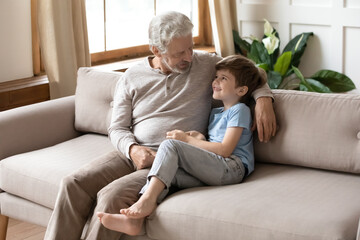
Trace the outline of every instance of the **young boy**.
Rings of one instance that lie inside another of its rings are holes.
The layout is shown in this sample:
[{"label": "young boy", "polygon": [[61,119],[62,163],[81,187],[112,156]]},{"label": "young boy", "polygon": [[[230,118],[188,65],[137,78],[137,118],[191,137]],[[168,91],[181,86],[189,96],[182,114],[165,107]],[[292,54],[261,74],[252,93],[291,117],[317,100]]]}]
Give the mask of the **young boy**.
[{"label": "young boy", "polygon": [[254,162],[251,127],[251,113],[247,104],[253,91],[265,83],[266,79],[264,72],[256,67],[250,60],[239,55],[234,55],[225,58],[216,64],[217,74],[212,84],[213,92],[213,98],[223,102],[223,107],[213,109],[210,116],[208,130],[208,142],[202,133],[194,131],[186,132],[179,130],[174,130],[167,133],[166,140],[162,142],[158,150],[153,164],[149,173],[147,182],[140,192],[141,196],[139,200],[129,208],[120,210],[120,214],[97,213],[100,220],[105,227],[131,235],[136,235],[141,231],[144,219],[152,213],[160,202],[165,198],[171,185],[181,188],[187,188],[208,185],[216,186],[239,183],[254,170]]}]

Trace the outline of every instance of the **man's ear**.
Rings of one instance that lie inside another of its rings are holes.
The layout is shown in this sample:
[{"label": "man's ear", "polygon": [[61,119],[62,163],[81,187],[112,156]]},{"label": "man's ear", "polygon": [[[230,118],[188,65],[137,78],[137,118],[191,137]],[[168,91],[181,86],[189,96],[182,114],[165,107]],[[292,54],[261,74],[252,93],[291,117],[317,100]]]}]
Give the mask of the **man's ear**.
[{"label": "man's ear", "polygon": [[237,95],[240,96],[240,97],[245,95],[248,91],[248,87],[246,86],[240,86],[242,87],[238,87],[237,90]]},{"label": "man's ear", "polygon": [[152,45],[151,50],[156,57],[161,57],[161,54],[158,48],[154,46],[153,47]]}]

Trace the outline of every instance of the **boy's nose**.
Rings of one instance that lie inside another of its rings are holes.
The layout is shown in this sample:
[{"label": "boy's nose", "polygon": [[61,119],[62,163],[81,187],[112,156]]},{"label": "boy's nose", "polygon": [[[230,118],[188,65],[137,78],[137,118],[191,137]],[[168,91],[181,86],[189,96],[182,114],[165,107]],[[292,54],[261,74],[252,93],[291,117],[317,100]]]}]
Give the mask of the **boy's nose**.
[{"label": "boy's nose", "polygon": [[215,77],[213,81],[213,83],[217,83],[219,79],[216,77]]}]

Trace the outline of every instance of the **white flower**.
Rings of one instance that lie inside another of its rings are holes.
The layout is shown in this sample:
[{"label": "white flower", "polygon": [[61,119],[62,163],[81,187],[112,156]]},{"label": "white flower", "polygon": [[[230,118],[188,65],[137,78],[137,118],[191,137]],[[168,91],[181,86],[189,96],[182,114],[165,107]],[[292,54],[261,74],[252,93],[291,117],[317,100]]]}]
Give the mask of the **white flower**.
[{"label": "white flower", "polygon": [[279,39],[274,35],[276,34],[272,34],[266,38],[265,37],[262,41],[264,45],[267,50],[269,55],[273,53],[279,46]]},{"label": "white flower", "polygon": [[273,28],[269,22],[267,21],[269,20],[264,19],[265,23],[264,24],[264,35],[268,37],[272,34],[273,30]]}]

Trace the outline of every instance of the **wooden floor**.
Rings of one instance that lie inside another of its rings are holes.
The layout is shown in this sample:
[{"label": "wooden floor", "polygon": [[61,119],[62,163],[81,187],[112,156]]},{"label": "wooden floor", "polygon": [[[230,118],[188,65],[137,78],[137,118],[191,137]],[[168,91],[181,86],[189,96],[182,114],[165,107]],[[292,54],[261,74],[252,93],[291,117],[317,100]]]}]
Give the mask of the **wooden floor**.
[{"label": "wooden floor", "polygon": [[10,219],[9,222],[8,227],[7,236],[6,240],[43,240],[45,233],[46,228],[41,226],[39,226],[24,222],[13,219]]}]

